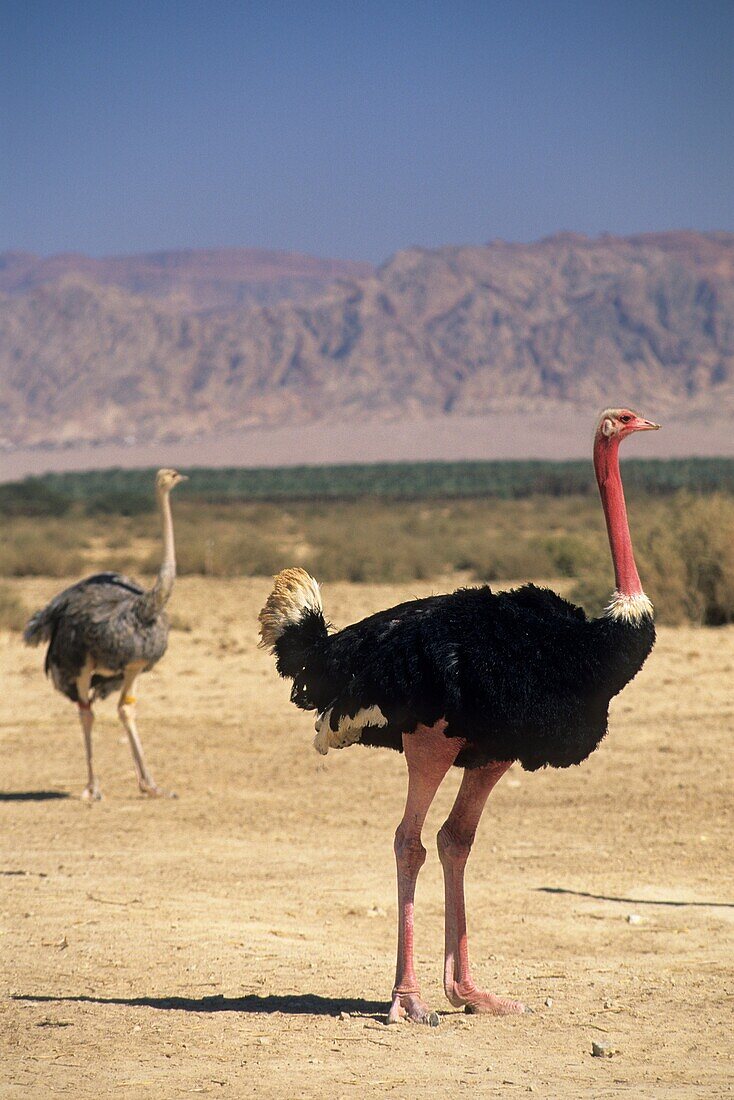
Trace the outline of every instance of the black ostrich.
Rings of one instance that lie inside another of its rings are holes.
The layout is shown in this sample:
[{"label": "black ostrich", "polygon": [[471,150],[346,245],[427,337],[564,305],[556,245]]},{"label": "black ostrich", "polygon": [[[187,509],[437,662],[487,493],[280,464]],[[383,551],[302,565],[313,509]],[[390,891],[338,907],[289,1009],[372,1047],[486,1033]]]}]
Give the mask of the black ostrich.
[{"label": "black ostrich", "polygon": [[118,715],[128,735],[140,790],[151,797],[165,794],[155,784],[147,768],[137,727],[134,688],[138,676],[153,667],[166,652],[169,629],[165,608],[172,590],[176,572],[173,528],[169,496],[172,489],[187,477],[171,469],[160,469],[156,476],[156,497],[161,516],[163,537],[163,560],[154,586],[148,592],[121,574],[107,572],[88,577],[60,593],[30,619],[24,631],[24,641],[31,646],[49,642],[45,662],[45,672],[51,675],[55,687],[78,706],[85,747],[88,781],[82,795],[85,800],[96,801],[102,797],[93,766],[92,743],[93,712],[92,703],[119,689]]},{"label": "black ostrich", "polygon": [[550,590],[529,585],[498,595],[483,587],[411,601],[372,616],[337,633],[328,633],[317,583],[302,569],[285,570],[275,578],[274,589],[260,615],[262,645],[272,648],[280,675],[293,679],[291,699],[299,708],[317,711],[315,747],[322,753],[354,743],[404,750],[408,769],[406,810],[395,834],[399,919],[396,977],[388,1020],[410,1019],[435,1024],[439,1019],[422,1001],[413,963],[413,917],[415,882],[426,853],[421,841],[422,825],[437,790],[452,764],[465,769],[456,801],[436,840],[445,878],[445,992],[451,1004],[470,1012],[504,1014],[524,1012],[523,1005],[477,989],[469,965],[463,883],[464,869],[486,800],[494,785],[515,759],[527,770],[579,764],[596,748],[606,733],[609,702],[641,669],[655,642],[652,605],[642,589],[633,556],[618,460],[619,443],[627,434],[659,427],[627,409],[606,409],[599,421],[594,442],[594,462],[616,576],[616,590],[603,616],[595,620]]}]

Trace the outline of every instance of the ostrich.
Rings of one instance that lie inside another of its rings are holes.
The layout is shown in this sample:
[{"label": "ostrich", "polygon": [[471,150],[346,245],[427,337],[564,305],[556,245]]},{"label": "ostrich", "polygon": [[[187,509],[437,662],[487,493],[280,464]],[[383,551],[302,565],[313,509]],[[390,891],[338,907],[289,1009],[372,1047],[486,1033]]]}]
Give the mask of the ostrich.
[{"label": "ostrich", "polygon": [[162,469],[157,472],[155,490],[162,521],[163,543],[163,560],[153,587],[147,591],[119,573],[107,572],[90,576],[60,593],[30,619],[24,631],[24,641],[31,647],[49,641],[45,662],[46,675],[50,673],[55,687],[78,706],[85,746],[88,781],[81,797],[94,802],[102,797],[94,770],[92,752],[93,702],[120,688],[118,715],[128,735],[140,790],[151,797],[165,794],[156,785],[147,768],[137,727],[134,688],[138,676],[153,667],[166,652],[169,628],[165,607],[171,594],[176,572],[173,529],[169,496],[172,489],[187,477],[172,469]]},{"label": "ostrich", "polygon": [[274,654],[279,675],[292,679],[291,701],[300,708],[318,712],[314,747],[323,754],[356,742],[404,751],[409,781],[405,811],[395,835],[398,905],[397,965],[388,1022],[406,1019],[436,1025],[439,1017],[422,1000],[413,960],[415,885],[426,854],[420,838],[426,815],[437,790],[452,765],[465,769],[456,800],[436,839],[445,882],[444,991],[451,1004],[472,1013],[503,1015],[524,1012],[524,1005],[476,988],[469,962],[463,883],[465,866],[485,803],[493,787],[515,760],[530,772],[545,766],[561,768],[583,762],[606,734],[609,701],[638,673],[654,644],[653,606],[642,590],[633,555],[618,461],[619,442],[631,433],[659,428],[631,410],[606,409],[597,423],[593,456],[616,577],[616,589],[602,617],[589,620],[583,611],[551,591],[531,585],[495,594],[486,586],[406,602],[331,634],[325,622],[318,583],[301,568],[281,571],[260,616],[261,644]]}]

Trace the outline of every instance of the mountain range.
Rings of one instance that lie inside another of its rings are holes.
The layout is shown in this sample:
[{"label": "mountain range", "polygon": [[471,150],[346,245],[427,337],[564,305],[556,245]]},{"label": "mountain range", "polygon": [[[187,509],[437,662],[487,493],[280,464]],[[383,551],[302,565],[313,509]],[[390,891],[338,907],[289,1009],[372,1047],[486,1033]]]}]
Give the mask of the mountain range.
[{"label": "mountain range", "polygon": [[0,254],[0,445],[7,448],[193,439],[248,428],[471,416],[558,408],[564,415],[617,401],[655,408],[655,415],[730,417],[734,409],[734,234],[683,232],[592,238],[566,233],[526,245],[494,241],[485,245],[404,249],[379,267],[256,250],[209,250],[99,259],[71,255],[41,258],[21,253]]}]

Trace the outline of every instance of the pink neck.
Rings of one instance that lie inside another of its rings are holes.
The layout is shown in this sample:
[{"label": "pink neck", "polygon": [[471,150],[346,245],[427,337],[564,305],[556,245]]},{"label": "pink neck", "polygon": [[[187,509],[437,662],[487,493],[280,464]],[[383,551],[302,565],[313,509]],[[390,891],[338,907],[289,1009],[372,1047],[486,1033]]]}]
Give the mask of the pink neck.
[{"label": "pink neck", "polygon": [[643,592],[634,559],[619,465],[619,436],[608,438],[598,432],[594,446],[594,465],[607,527],[611,553],[614,566],[617,591],[624,595],[637,595]]}]

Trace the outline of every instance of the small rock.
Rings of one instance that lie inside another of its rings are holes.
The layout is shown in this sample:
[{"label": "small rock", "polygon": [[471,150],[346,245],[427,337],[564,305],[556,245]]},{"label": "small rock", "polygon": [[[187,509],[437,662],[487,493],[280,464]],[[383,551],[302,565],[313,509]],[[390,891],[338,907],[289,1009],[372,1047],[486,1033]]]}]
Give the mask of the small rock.
[{"label": "small rock", "polygon": [[341,1011],[339,1015],[339,1019],[343,1021],[351,1018],[351,1014],[350,1013],[345,1011]]},{"label": "small rock", "polygon": [[618,1052],[607,1039],[602,1041],[592,1041],[592,1056],[603,1058],[610,1058]]},{"label": "small rock", "polygon": [[627,915],[626,919],[627,923],[635,925],[642,923],[643,918],[638,914],[632,913]]},{"label": "small rock", "polygon": [[544,1003],[546,1007],[552,1007],[553,1003],[553,998],[549,996],[545,999]]}]

